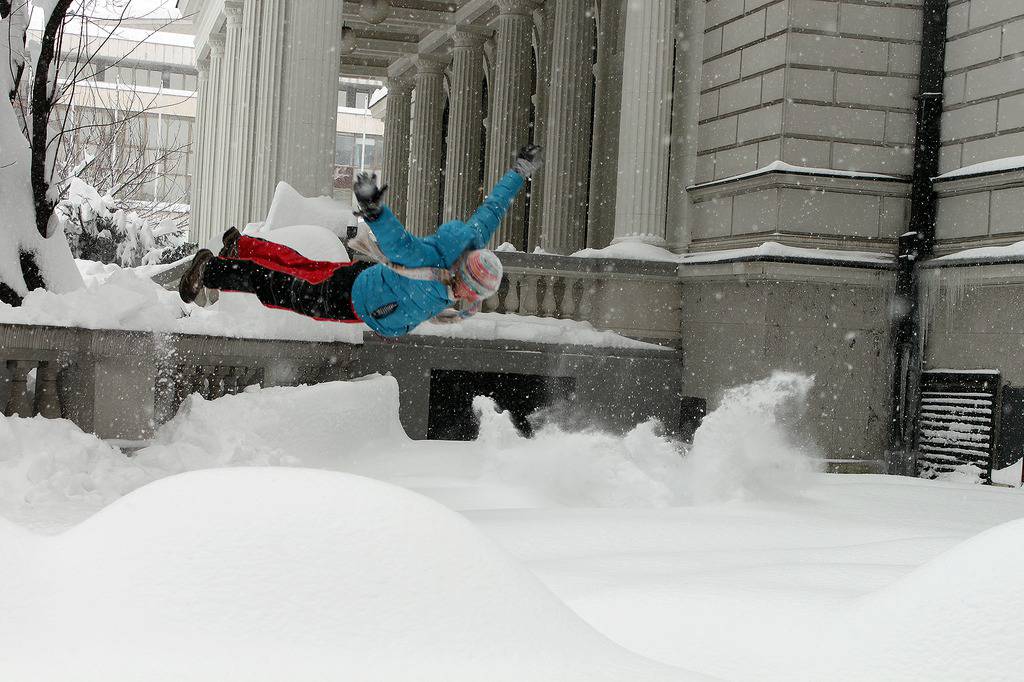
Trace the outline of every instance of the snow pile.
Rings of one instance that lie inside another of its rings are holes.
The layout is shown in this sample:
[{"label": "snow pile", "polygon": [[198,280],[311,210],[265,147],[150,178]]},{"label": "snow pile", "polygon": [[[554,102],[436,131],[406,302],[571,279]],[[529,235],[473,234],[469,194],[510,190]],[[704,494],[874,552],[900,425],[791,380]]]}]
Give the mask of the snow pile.
[{"label": "snow pile", "polygon": [[295,224],[273,229],[272,233],[264,228],[258,231],[248,227],[246,234],[289,247],[309,259],[339,263],[350,262],[349,253],[339,237],[329,229],[313,224]]},{"label": "snow pile", "polygon": [[1021,487],[1024,482],[1024,457],[1014,463],[1002,469],[993,471],[992,474],[992,482],[1013,487]]},{"label": "snow pile", "polygon": [[145,486],[64,535],[32,539],[0,523],[0,544],[5,560],[0,566],[0,636],[6,653],[0,660],[2,679],[281,680],[285,679],[416,680],[685,680],[699,677],[657,664],[624,650],[589,627],[542,584],[460,516],[419,495],[376,481],[323,471],[256,468],[186,474]]},{"label": "snow pile", "polygon": [[567,345],[581,345],[614,348],[670,351],[670,348],[625,337],[615,332],[595,329],[589,322],[531,316],[491,313],[481,313],[455,324],[441,324],[429,322],[420,325],[413,331],[413,335],[434,336],[480,340],[511,340],[525,342]]},{"label": "snow pile", "polygon": [[641,242],[626,241],[618,243],[600,249],[588,248],[572,254],[573,257],[658,261],[667,262],[679,262],[680,255],[661,247]]},{"label": "snow pile", "polygon": [[[533,438],[524,438],[490,399],[478,398],[474,404],[481,423],[478,441],[469,443],[410,441],[398,421],[399,385],[392,377],[372,376],[359,381],[326,383],[308,387],[251,388],[240,394],[207,401],[196,395],[189,398],[175,418],[159,430],[152,444],[128,458],[67,422],[0,417],[0,448],[11,453],[1,476],[0,514],[32,526],[45,526],[55,507],[66,500],[67,510],[57,522],[103,507],[146,482],[191,470],[243,466],[313,467],[360,474],[421,489],[435,489],[445,479],[437,498],[449,501],[452,487],[484,485],[509,505],[533,504],[582,507],[666,507],[725,500],[789,495],[800,489],[803,474],[814,469],[813,451],[797,445],[788,433],[790,417],[803,399],[811,380],[795,375],[780,375],[731,392],[698,430],[692,449],[663,435],[657,422],[642,423],[623,436],[592,429],[569,429],[554,423],[539,425]],[[475,505],[474,501],[463,499],[453,506]]]},{"label": "snow pile", "polygon": [[260,232],[265,235],[286,227],[306,225],[315,225],[329,230],[339,237],[346,236],[348,226],[356,224],[356,219],[350,207],[328,197],[304,197],[286,182],[280,182],[277,186],[266,221],[260,228]]},{"label": "snow pile", "polygon": [[61,420],[10,418],[0,416],[0,515],[32,526],[35,519],[56,516],[49,522],[60,521],[103,506],[156,477],[158,473],[147,471],[93,435],[84,433],[70,421]]},{"label": "snow pile", "polygon": [[161,428],[153,445],[137,453],[133,460],[169,474],[204,468],[262,465],[311,466],[340,469],[351,467],[361,459],[396,449],[410,442],[398,420],[398,387],[394,379],[375,376],[360,381],[327,383],[296,388],[280,387],[261,389],[254,387],[243,393],[208,402],[198,395],[191,396],[172,420]]}]

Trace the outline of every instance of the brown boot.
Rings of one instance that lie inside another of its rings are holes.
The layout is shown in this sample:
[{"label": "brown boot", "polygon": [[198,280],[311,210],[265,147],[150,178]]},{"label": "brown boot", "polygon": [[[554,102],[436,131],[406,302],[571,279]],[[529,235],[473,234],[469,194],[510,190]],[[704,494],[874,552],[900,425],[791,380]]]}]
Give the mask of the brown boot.
[{"label": "brown boot", "polygon": [[182,276],[179,282],[179,294],[182,300],[187,303],[191,303],[195,301],[200,292],[203,288],[203,275],[209,261],[215,257],[211,250],[205,249],[201,249],[195,255],[188,269]]},{"label": "brown boot", "polygon": [[224,232],[222,239],[223,247],[218,256],[225,258],[238,258],[239,240],[241,236],[240,230],[233,226]]}]

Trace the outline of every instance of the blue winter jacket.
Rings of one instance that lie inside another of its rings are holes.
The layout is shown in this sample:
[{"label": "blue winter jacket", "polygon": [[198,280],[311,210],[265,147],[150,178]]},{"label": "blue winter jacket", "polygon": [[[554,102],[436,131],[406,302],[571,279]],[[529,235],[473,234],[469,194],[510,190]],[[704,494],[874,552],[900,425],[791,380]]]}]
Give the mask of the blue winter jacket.
[{"label": "blue winter jacket", "polygon": [[[381,251],[393,263],[409,267],[432,267],[449,269],[466,250],[485,248],[525,181],[518,173],[509,170],[499,182],[488,197],[467,222],[453,221],[441,225],[435,234],[421,239],[409,234],[387,206],[377,219],[369,222]],[[354,311],[372,330],[384,336],[395,337],[409,333],[421,323],[432,318],[455,303],[448,288],[444,283],[406,278],[384,265],[378,264],[360,273],[353,285],[352,298]]]}]

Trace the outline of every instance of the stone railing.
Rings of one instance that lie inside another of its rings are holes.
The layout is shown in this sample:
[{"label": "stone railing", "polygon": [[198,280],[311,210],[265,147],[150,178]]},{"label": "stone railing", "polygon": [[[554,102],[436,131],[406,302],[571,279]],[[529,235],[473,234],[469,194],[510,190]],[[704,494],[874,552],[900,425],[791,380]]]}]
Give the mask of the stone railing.
[{"label": "stone railing", "polygon": [[125,331],[0,324],[0,406],[6,416],[66,418],[105,439],[135,442],[150,437],[156,427],[172,418],[189,395],[196,393],[208,399],[236,393],[253,384],[264,386],[316,383],[327,371],[343,369],[352,363],[353,348],[350,344],[246,339]]},{"label": "stone railing", "polygon": [[633,338],[674,346],[679,344],[681,336],[681,288],[674,263],[662,262],[580,258],[548,255],[501,252],[500,256],[506,272],[499,293],[486,302],[484,311],[586,321],[601,329],[608,329]]},{"label": "stone railing", "polygon": [[[681,285],[676,275],[677,267],[675,263],[610,259],[596,259],[510,252],[499,252],[506,273],[499,293],[485,303],[484,311],[591,322],[597,328],[611,330],[630,337],[665,345],[678,346],[681,338]],[[155,282],[173,290],[187,263],[154,277]]]}]

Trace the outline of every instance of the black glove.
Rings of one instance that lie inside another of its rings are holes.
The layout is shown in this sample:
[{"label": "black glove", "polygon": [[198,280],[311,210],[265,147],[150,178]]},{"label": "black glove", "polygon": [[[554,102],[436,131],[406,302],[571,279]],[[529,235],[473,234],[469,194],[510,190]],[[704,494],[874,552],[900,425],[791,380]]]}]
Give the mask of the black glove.
[{"label": "black glove", "polygon": [[368,221],[373,221],[380,217],[382,210],[381,200],[388,186],[378,187],[376,174],[371,177],[367,172],[359,173],[353,186],[353,191],[360,210],[354,214],[361,217]]},{"label": "black glove", "polygon": [[538,145],[529,144],[519,150],[516,160],[513,165],[513,170],[521,175],[523,178],[528,179],[543,165],[543,149]]}]

